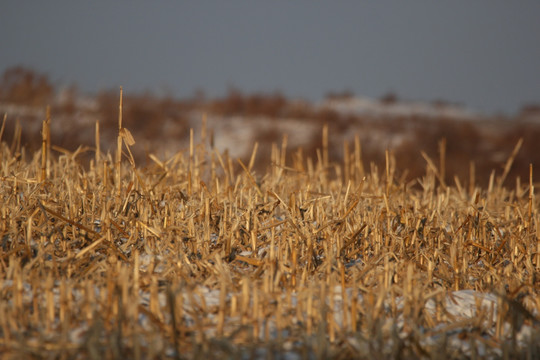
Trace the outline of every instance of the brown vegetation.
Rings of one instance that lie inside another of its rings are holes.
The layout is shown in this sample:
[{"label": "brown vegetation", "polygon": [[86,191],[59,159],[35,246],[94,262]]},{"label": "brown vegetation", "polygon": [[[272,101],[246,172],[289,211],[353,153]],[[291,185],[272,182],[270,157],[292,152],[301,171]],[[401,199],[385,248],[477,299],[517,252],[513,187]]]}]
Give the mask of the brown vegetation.
[{"label": "brown vegetation", "polygon": [[16,66],[5,70],[0,80],[0,102],[10,103],[20,105],[45,106],[51,101],[54,89],[47,76],[43,74],[39,74],[27,68],[20,66]]},{"label": "brown vegetation", "polygon": [[[230,117],[242,118],[242,127],[254,128],[250,138],[243,139],[244,143],[260,143],[259,161],[254,164],[254,170],[265,172],[272,144],[281,142],[283,135],[289,134],[290,157],[301,146],[306,157],[317,158],[316,150],[321,140],[320,135],[322,127],[327,124],[329,128],[329,158],[335,162],[343,158],[345,146],[352,146],[355,136],[360,136],[362,159],[366,164],[383,162],[386,149],[396,156],[398,173],[407,175],[410,181],[424,174],[425,161],[421,151],[437,159],[441,151],[440,144],[444,140],[445,148],[444,181],[453,184],[456,178],[467,186],[488,185],[492,171],[502,174],[506,154],[510,153],[519,139],[523,139],[523,144],[505,181],[506,186],[512,186],[517,176],[527,177],[529,164],[540,167],[540,153],[537,149],[536,139],[540,133],[540,122],[529,121],[535,108],[531,104],[515,119],[482,118],[478,119],[427,118],[420,116],[371,118],[367,115],[343,114],[329,107],[318,106],[302,101],[290,101],[279,93],[246,95],[232,88],[224,98],[211,100],[196,95],[193,99],[179,100],[169,97],[157,97],[151,94],[127,94],[124,98],[124,117],[129,120],[132,133],[141,144],[133,153],[139,163],[146,164],[149,153],[170,154],[188,147],[190,127],[200,130],[202,113],[206,113],[210,122],[227,122]],[[17,131],[21,132],[20,142],[29,151],[36,151],[40,140],[39,127],[45,115],[45,104],[51,103],[53,143],[72,152],[81,145],[90,149],[94,143],[93,131],[89,130],[98,120],[100,124],[102,149],[111,149],[115,141],[118,101],[117,91],[102,91],[95,99],[96,106],[81,107],[77,102],[78,94],[74,87],[65,92],[63,103],[54,103],[54,89],[46,77],[23,67],[9,69],[3,74],[0,89],[0,103],[19,106],[8,112],[9,118],[5,125],[4,140],[11,144],[16,137]],[[298,132],[291,133],[287,126],[293,120],[312,125],[310,132],[300,137]],[[350,92],[330,93],[328,99],[340,101],[354,98]],[[381,103],[392,105],[398,101],[396,95],[389,94],[381,99]],[[272,121],[272,128],[257,129],[263,118]],[[246,162],[252,147],[248,147],[249,151],[239,155]],[[92,158],[87,151],[80,155],[86,162]],[[227,138],[230,134],[221,131],[221,138]],[[467,184],[474,179],[475,184]]]},{"label": "brown vegetation", "polygon": [[[324,128],[312,156],[298,149],[290,150],[285,142],[271,145],[268,163],[255,152],[244,161],[234,159],[212,147],[206,128],[191,136],[187,148],[164,160],[150,154],[146,168],[138,167],[129,133],[157,132],[146,122],[158,113],[174,108],[172,117],[184,110],[144,98],[126,108],[124,121],[116,128],[122,161],[117,163],[94,143],[91,162],[84,168],[78,160],[82,148],[53,157],[48,121],[43,123],[42,135],[31,152],[2,141],[0,145],[0,240],[0,352],[4,358],[241,358],[279,357],[288,354],[310,358],[457,358],[481,356],[537,356],[539,343],[540,203],[534,193],[533,168],[512,187],[503,186],[512,166],[523,160],[500,138],[506,168],[492,177],[488,187],[449,181],[454,160],[468,166],[470,158],[453,141],[479,151],[479,132],[467,123],[457,127],[445,122],[432,125],[446,141],[440,141],[427,129],[422,175],[412,178],[404,172],[411,166],[401,154],[384,153],[382,161],[368,163],[358,134],[349,144],[330,141],[329,128],[342,119],[338,116]],[[483,307],[478,297],[473,316],[454,316],[447,308],[464,288],[496,297],[491,306]],[[119,112],[109,96],[100,101],[107,128]],[[266,108],[259,99],[241,110]],[[523,147],[531,140],[518,131]],[[12,144],[20,144],[20,132],[15,132]],[[330,156],[336,146],[343,156]],[[258,161],[266,170],[253,171]],[[454,346],[455,341],[472,346]],[[275,132],[268,140],[277,141]]]}]

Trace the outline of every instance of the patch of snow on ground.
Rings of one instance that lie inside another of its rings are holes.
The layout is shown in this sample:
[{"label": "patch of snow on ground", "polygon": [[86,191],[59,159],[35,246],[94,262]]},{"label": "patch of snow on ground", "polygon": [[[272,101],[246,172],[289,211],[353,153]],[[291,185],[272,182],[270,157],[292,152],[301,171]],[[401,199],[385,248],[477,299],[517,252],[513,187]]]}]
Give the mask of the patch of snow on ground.
[{"label": "patch of snow on ground", "polygon": [[397,116],[395,117],[412,116],[439,117],[446,117],[458,119],[471,119],[479,116],[477,113],[460,106],[450,104],[428,103],[423,102],[403,101],[383,102],[379,100],[362,97],[351,97],[353,98],[324,100],[320,106],[330,108],[344,114],[366,115],[367,116],[380,117]]}]

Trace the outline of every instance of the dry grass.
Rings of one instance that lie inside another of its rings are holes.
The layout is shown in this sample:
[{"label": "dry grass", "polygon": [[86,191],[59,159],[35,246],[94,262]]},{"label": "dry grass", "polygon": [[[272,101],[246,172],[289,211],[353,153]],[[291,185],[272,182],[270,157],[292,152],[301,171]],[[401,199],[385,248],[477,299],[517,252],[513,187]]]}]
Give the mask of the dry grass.
[{"label": "dry grass", "polygon": [[[205,134],[191,134],[189,149],[163,161],[151,155],[153,164],[139,169],[131,155],[129,132],[119,124],[118,143],[122,159],[98,151],[87,169],[77,162],[83,148],[52,158],[48,119],[44,123],[41,153],[27,154],[22,148],[0,143],[0,213],[0,352],[4,358],[188,358],[279,358],[285,356],[304,358],[447,358],[473,356],[484,345],[487,356],[538,356],[540,336],[538,330],[540,255],[539,200],[534,196],[532,176],[510,188],[503,186],[504,178],[492,176],[489,187],[462,186],[457,178],[451,185],[444,180],[444,149],[438,162],[426,155],[426,174],[410,183],[396,177],[396,160],[388,151],[382,164],[362,164],[360,141],[344,150],[345,157],[337,163],[329,156],[327,127],[316,158],[305,158],[300,150],[289,156],[286,143],[273,145],[265,173],[256,173],[257,148],[247,164],[214,151]],[[445,297],[463,288],[497,295],[497,310],[484,308],[471,318],[457,318],[444,309]],[[456,338],[471,346],[468,352],[448,344]],[[518,338],[519,330],[526,326],[532,329],[527,339]],[[436,310],[428,312],[426,305],[430,300]],[[515,155],[508,153],[509,168]]]}]

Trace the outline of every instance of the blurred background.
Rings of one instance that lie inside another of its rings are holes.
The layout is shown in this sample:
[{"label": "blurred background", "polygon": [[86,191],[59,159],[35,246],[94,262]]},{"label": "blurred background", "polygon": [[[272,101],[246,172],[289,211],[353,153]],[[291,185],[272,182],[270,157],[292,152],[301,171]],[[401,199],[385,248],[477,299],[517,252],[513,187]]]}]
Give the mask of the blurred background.
[{"label": "blurred background", "polygon": [[203,113],[213,134],[212,146],[235,157],[249,158],[255,142],[259,143],[258,163],[266,166],[272,142],[280,144],[285,133],[291,152],[302,147],[306,156],[316,157],[315,149],[321,146],[321,130],[324,124],[329,125],[331,160],[340,163],[348,145],[360,142],[366,167],[372,162],[383,168],[385,149],[395,154],[398,171],[410,180],[425,173],[426,162],[422,150],[436,161],[443,145],[447,158],[445,175],[451,183],[455,176],[469,182],[474,167],[476,181],[485,186],[493,169],[499,174],[519,139],[524,139],[508,181],[513,181],[517,175],[527,179],[529,164],[540,164],[540,150],[536,143],[540,132],[540,2],[474,1],[435,2],[424,0],[372,2],[314,2],[310,1],[278,2],[208,1],[204,2],[70,1],[3,1],[0,13],[1,52],[0,59],[0,112],[8,114],[1,140],[9,142],[14,152],[23,146],[39,148],[40,130],[46,106],[51,105],[53,142],[73,152],[79,145],[94,146],[94,125],[100,121],[104,149],[115,139],[119,85],[125,90],[125,125],[133,132],[137,143],[134,150],[139,162],[145,162],[150,152],[165,157],[185,148],[190,128],[200,131]]}]

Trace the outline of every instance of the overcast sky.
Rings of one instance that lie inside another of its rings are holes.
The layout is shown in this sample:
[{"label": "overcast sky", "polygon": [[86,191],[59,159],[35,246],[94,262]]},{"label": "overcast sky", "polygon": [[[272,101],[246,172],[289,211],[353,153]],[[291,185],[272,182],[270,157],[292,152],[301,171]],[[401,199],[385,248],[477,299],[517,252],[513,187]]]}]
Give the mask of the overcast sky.
[{"label": "overcast sky", "polygon": [[435,1],[430,0],[360,1],[171,1],[22,1],[2,0],[0,7],[0,72],[13,65],[24,65],[48,74],[57,85],[76,83],[82,91],[91,92],[123,85],[126,91],[167,90],[180,97],[191,96],[197,88],[211,96],[223,95],[232,86],[246,92],[267,92],[280,91],[289,96],[317,100],[330,91],[350,90],[359,95],[378,97],[392,91],[404,99],[431,101],[440,99],[459,103],[480,111],[513,113],[525,104],[540,103],[540,1],[469,0]]}]

